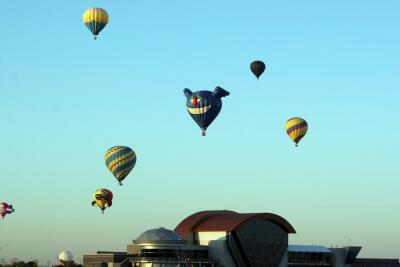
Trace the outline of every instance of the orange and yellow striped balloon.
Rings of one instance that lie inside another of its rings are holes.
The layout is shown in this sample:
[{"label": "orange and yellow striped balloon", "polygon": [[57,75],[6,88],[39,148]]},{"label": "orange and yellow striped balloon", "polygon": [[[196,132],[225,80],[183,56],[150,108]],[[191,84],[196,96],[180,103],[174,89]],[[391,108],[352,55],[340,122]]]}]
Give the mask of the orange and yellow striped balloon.
[{"label": "orange and yellow striped balloon", "polygon": [[295,117],[288,120],[287,121],[285,125],[285,129],[290,138],[295,142],[296,146],[297,146],[299,142],[304,136],[307,132],[308,128],[308,126],[307,122],[303,119],[298,117]]}]

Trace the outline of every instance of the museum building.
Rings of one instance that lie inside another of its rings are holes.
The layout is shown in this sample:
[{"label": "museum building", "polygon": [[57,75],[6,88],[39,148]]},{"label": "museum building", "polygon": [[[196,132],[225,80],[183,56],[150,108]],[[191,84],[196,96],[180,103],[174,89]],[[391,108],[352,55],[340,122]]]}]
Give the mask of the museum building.
[{"label": "museum building", "polygon": [[181,221],[173,231],[163,228],[153,229],[146,231],[128,245],[126,252],[115,252],[99,251],[95,254],[89,255],[84,255],[83,260],[84,267],[193,267],[306,267],[310,266],[343,267],[362,267],[366,266],[373,267],[400,267],[399,259],[358,259],[357,256],[362,247],[352,246],[340,248],[328,248],[321,246],[288,245],[288,235],[296,233],[294,229],[284,218],[272,213],[240,213],[224,210],[204,211],[193,214]]}]

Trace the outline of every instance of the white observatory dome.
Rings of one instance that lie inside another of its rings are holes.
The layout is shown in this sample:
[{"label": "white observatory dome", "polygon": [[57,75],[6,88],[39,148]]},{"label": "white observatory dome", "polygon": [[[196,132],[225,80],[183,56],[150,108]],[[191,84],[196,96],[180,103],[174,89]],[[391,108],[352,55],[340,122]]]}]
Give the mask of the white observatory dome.
[{"label": "white observatory dome", "polygon": [[64,251],[60,253],[58,257],[58,260],[65,262],[72,262],[73,260],[73,256],[71,252],[67,251]]}]

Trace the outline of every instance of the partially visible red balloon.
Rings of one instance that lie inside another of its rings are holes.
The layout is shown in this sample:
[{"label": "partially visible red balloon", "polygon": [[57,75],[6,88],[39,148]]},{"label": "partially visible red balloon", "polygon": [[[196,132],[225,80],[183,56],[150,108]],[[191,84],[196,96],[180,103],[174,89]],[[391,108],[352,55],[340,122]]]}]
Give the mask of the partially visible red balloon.
[{"label": "partially visible red balloon", "polygon": [[14,212],[13,206],[8,204],[8,203],[3,202],[1,203],[0,204],[0,215],[4,220],[4,217],[8,214],[10,214]]}]

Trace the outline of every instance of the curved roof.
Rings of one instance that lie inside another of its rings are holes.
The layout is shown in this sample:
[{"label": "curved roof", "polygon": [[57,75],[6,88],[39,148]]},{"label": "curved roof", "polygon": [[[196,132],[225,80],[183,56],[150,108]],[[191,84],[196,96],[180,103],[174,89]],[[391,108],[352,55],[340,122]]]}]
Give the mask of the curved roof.
[{"label": "curved roof", "polygon": [[173,241],[182,240],[181,236],[177,233],[171,230],[165,229],[167,228],[159,227],[161,228],[151,229],[146,231],[139,236],[136,240],[140,241],[149,240],[157,241],[161,240],[166,241]]},{"label": "curved roof", "polygon": [[295,233],[295,229],[283,218],[275,214],[269,213],[241,213],[225,210],[220,210],[216,211],[203,211],[191,215],[182,221],[175,229],[177,233],[186,238],[190,232],[209,231],[234,231],[244,224],[257,220],[266,220],[274,223],[288,233]]}]

